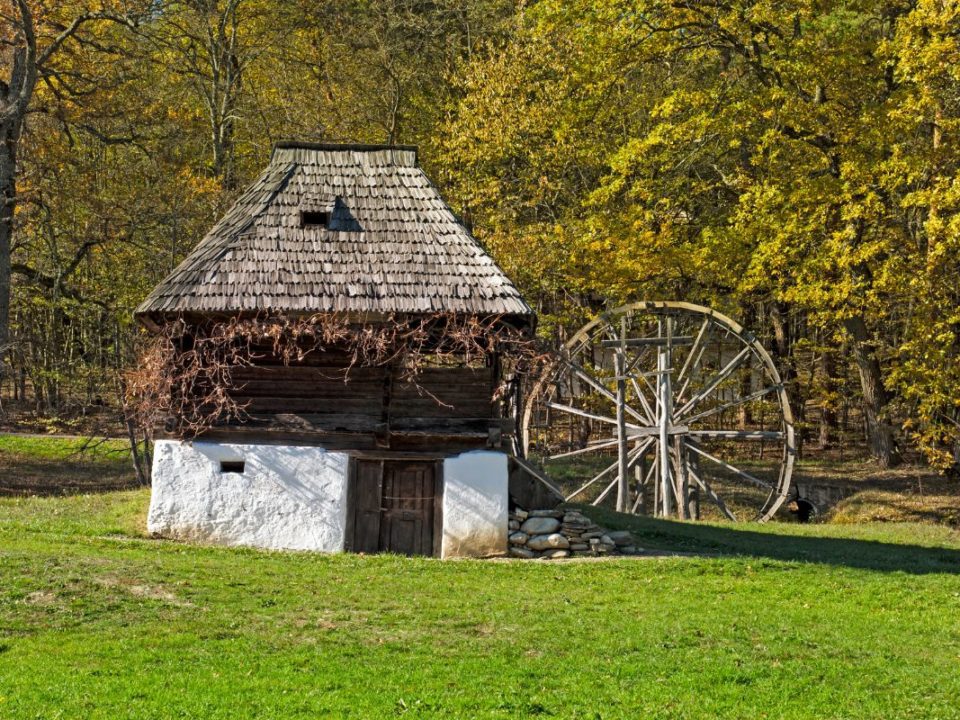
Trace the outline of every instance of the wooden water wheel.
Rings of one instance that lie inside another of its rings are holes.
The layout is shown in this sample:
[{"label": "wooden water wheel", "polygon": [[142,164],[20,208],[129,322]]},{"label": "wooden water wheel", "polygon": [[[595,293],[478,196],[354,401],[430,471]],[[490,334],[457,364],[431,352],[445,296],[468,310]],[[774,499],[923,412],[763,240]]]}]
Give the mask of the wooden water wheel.
[{"label": "wooden water wheel", "polygon": [[602,503],[615,497],[617,510],[682,518],[770,519],[788,496],[795,453],[793,420],[786,392],[772,360],[757,339],[732,319],[705,307],[682,302],[645,301],[626,305],[608,312],[581,328],[563,348],[535,385],[527,401],[522,418],[524,453],[554,477],[590,477],[566,496],[568,500]]}]

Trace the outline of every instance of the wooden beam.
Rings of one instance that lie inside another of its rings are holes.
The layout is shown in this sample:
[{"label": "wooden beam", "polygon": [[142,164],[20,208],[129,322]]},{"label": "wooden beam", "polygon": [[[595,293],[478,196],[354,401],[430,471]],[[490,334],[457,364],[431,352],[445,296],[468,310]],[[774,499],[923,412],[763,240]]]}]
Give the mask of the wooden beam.
[{"label": "wooden beam", "polygon": [[515,456],[511,456],[514,462],[542,484],[561,501],[565,499],[562,491],[540,470],[526,460]]},{"label": "wooden beam", "polygon": [[687,447],[703,457],[738,475],[757,487],[772,491],[775,489],[773,485],[758,478],[710,454],[703,450],[695,442],[687,442]]},{"label": "wooden beam", "polygon": [[617,392],[616,400],[618,451],[618,475],[616,509],[619,513],[627,511],[629,491],[628,461],[628,437],[625,417],[626,401],[626,384],[624,376],[626,363],[625,350],[625,319],[621,320],[621,337],[623,344],[616,355]]},{"label": "wooden beam", "polygon": [[765,431],[711,430],[703,429],[705,430],[689,430],[687,434],[694,437],[703,437],[742,440],[778,440],[783,439],[784,433],[777,431]]},{"label": "wooden beam", "polygon": [[653,346],[658,347],[670,345],[671,346],[680,346],[693,345],[695,339],[691,336],[677,336],[672,338],[662,337],[640,338],[626,339],[622,342],[619,340],[601,340],[601,347],[606,348],[634,347]]}]

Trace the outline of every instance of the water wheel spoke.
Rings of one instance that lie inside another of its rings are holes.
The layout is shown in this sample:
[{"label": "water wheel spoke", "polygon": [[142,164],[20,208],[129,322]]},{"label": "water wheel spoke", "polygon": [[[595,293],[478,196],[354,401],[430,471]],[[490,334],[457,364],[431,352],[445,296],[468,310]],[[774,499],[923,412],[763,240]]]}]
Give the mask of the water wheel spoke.
[{"label": "water wheel spoke", "polygon": [[[579,377],[598,392],[616,405],[618,402],[616,395],[605,387],[584,369],[572,361],[568,360],[568,364],[573,373]],[[653,423],[652,416],[645,417],[629,406],[629,404],[625,404],[624,410],[637,420],[643,423]]]},{"label": "water wheel spoke", "polygon": [[599,505],[611,492],[617,485],[619,480],[618,478],[614,478],[614,479],[592,503],[593,507]]},{"label": "water wheel spoke", "polygon": [[648,416],[648,421],[652,424],[655,422],[656,414],[655,410],[650,405],[645,395],[642,391],[634,376],[630,376],[629,379],[631,384],[634,389],[636,395]]},{"label": "water wheel spoke", "polygon": [[568,502],[602,479],[610,473],[618,468],[619,464],[619,460],[617,460],[599,473],[579,488],[565,498],[565,501]]},{"label": "water wheel spoke", "polygon": [[[656,414],[649,404],[639,386],[636,382],[636,377],[641,377],[644,381],[653,396],[656,398],[656,391],[646,378],[645,373],[635,374],[634,371],[639,364],[647,355],[646,351],[642,350],[626,368],[624,375],[628,377],[633,385],[636,394],[641,403],[644,407],[645,412],[649,413],[650,417],[648,420],[652,422]],[[605,330],[609,342],[621,343],[622,339],[616,333],[613,328],[608,326]]]},{"label": "water wheel spoke", "polygon": [[700,328],[691,347],[686,359],[677,377],[677,382],[681,384],[692,364],[695,366],[696,362],[691,363],[695,355],[700,352],[699,347],[703,339],[710,324],[710,318],[708,317],[703,320]]},{"label": "water wheel spoke", "polygon": [[[589,419],[616,425],[618,421],[612,417],[600,415],[567,405],[554,402],[545,403],[546,407],[582,417]],[[633,429],[642,429],[644,426],[628,423],[626,423],[626,427]]]},{"label": "water wheel spoke", "polygon": [[741,440],[780,440],[784,438],[784,433],[777,431],[749,430],[732,430],[690,429],[687,434],[693,437],[715,438]]},{"label": "water wheel spoke", "polygon": [[[602,479],[610,473],[619,468],[619,458],[578,489],[566,497],[564,501],[569,501]],[[653,437],[641,443],[628,453],[628,468],[632,467],[633,461],[643,454],[654,441]]]},{"label": "water wheel spoke", "polygon": [[586,447],[575,450],[548,456],[547,459],[551,461],[580,455],[616,446],[618,442],[617,438],[606,440],[589,442]]},{"label": "water wheel spoke", "polygon": [[696,442],[688,440],[686,444],[687,447],[701,456],[717,464],[727,470],[734,473],[750,483],[760,488],[770,491],[775,489],[773,485],[756,477],[713,455],[700,448]]},{"label": "water wheel spoke", "polygon": [[695,395],[682,407],[677,412],[677,416],[681,417],[711,393],[741,365],[742,361],[751,353],[751,347],[748,345],[743,348],[724,368],[714,375],[704,388]]},{"label": "water wheel spoke", "polygon": [[707,496],[720,510],[727,518],[735,522],[737,521],[737,517],[727,506],[723,500],[704,479],[699,476],[694,470],[691,464],[687,463],[687,471],[689,475],[700,488],[705,492]]},{"label": "water wheel spoke", "polygon": [[689,425],[693,423],[729,409],[733,408],[758,399],[772,392],[778,392],[782,389],[782,385],[772,385],[743,397],[720,405],[701,412],[686,418],[675,417],[676,422],[682,421]]}]

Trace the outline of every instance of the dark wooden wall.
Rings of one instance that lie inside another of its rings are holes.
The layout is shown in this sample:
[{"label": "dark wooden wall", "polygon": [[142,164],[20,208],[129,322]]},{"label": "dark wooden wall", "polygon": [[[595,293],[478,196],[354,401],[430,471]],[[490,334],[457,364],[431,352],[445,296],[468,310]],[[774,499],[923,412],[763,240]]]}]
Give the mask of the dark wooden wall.
[{"label": "dark wooden wall", "polygon": [[264,351],[253,366],[236,368],[231,372],[234,385],[233,397],[245,406],[249,418],[243,425],[245,430],[312,435],[315,441],[322,436],[352,436],[357,447],[424,449],[438,443],[451,449],[489,446],[498,441],[504,426],[500,421],[498,404],[492,401],[497,381],[495,362],[479,367],[448,366],[423,368],[411,381],[402,369],[394,367],[350,367],[350,357],[347,353],[313,352],[301,362],[284,363]]}]

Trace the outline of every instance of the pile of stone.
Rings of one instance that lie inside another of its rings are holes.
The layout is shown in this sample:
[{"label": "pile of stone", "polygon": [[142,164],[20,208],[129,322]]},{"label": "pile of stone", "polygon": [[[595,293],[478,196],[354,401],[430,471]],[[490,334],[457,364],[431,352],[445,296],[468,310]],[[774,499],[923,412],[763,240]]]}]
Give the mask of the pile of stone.
[{"label": "pile of stone", "polygon": [[508,532],[509,554],[514,557],[532,559],[557,559],[571,557],[596,557],[608,555],[634,555],[642,552],[636,545],[630,531],[610,531],[599,526],[578,510],[573,509],[561,510],[545,509],[528,511],[520,508],[514,508],[509,516]]}]

